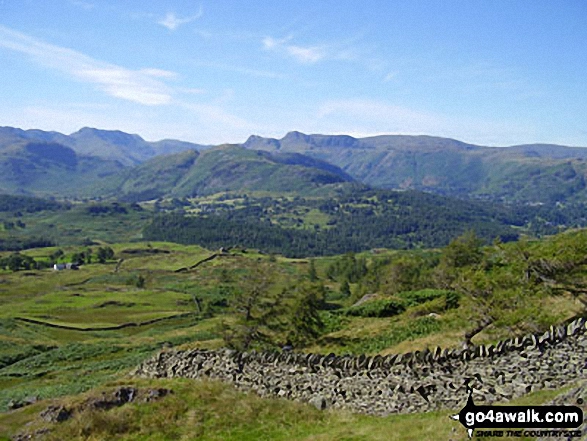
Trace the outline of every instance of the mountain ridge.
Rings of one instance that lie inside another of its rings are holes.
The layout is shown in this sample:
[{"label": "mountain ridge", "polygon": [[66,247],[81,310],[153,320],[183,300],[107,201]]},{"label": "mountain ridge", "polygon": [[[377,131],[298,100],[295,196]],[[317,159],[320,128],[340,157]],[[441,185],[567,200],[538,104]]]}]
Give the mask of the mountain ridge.
[{"label": "mountain ridge", "polygon": [[104,159],[117,161],[126,166],[136,165],[156,156],[174,153],[190,149],[198,150],[208,148],[209,146],[171,139],[165,139],[151,142],[143,139],[140,135],[127,133],[119,130],[104,130],[88,127],[84,127],[68,136],[58,132],[33,129],[25,130],[6,126],[0,128],[0,150],[9,146],[33,141],[44,142],[54,142],[73,149],[79,154],[87,156],[94,156]]},{"label": "mountain ridge", "polygon": [[508,147],[488,147],[465,143],[454,139],[430,136],[384,135],[356,139],[347,135],[307,135],[300,132],[290,132],[280,139],[251,136],[242,144],[246,148],[273,151],[301,153],[336,165],[360,182],[374,187],[392,189],[413,189],[460,197],[486,198],[499,201],[540,203],[587,197],[585,189],[587,148],[562,146],[551,144],[526,144]]},{"label": "mountain ridge", "polygon": [[[203,191],[212,188],[220,190],[235,187],[237,182],[257,188],[265,187],[258,180],[267,179],[266,188],[276,189],[291,188],[295,174],[265,172],[265,176],[259,173],[262,153],[256,153],[254,167],[251,156],[242,164],[221,165],[209,163],[210,170],[198,164],[188,175],[175,181],[180,187],[172,189],[170,180],[156,176],[155,170],[161,165],[167,174],[175,174],[171,167],[175,159],[161,159],[149,164],[154,159],[189,151],[200,152],[227,149],[244,160],[244,153],[237,154],[236,145],[253,152],[265,152],[272,155],[270,159],[275,165],[307,167],[298,178],[307,180],[299,189],[316,178],[315,173],[332,173],[336,179],[322,175],[324,182],[341,179],[384,189],[412,189],[456,197],[477,198],[506,202],[545,203],[587,200],[587,148],[542,143],[524,144],[507,147],[489,147],[472,144],[453,139],[424,135],[380,135],[358,138],[348,135],[305,134],[298,131],[290,131],[280,139],[252,135],[243,143],[228,147],[203,145],[170,139],[148,142],[138,135],[116,130],[103,130],[85,127],[69,135],[33,129],[26,130],[10,127],[0,127],[0,170],[4,171],[4,177],[14,176],[12,183],[0,182],[0,189],[21,194],[38,191],[26,182],[44,182],[43,194],[56,187],[50,180],[70,181],[89,191],[89,196],[103,196],[105,191],[114,196],[116,185],[132,189],[133,194],[150,193],[157,181],[173,195],[190,193],[190,184]],[[72,179],[64,176],[68,168],[50,156],[67,156],[83,165],[74,167]],[[132,178],[132,173],[151,175],[151,179],[142,181],[145,188],[139,189],[142,177]],[[58,149],[56,145],[71,149],[77,157]],[[223,156],[215,153],[210,157],[223,162]],[[69,196],[76,192],[67,191],[62,195]],[[305,173],[311,168],[315,169],[311,174]],[[92,167],[100,170],[94,174]],[[36,148],[36,156],[30,152]]]}]

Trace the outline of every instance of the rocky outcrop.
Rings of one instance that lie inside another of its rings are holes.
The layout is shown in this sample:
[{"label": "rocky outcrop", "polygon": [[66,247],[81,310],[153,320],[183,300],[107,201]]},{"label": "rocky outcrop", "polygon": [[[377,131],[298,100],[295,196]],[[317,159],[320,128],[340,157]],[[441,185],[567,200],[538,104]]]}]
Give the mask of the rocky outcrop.
[{"label": "rocky outcrop", "polygon": [[76,414],[80,414],[85,411],[105,411],[122,406],[129,403],[144,403],[154,401],[173,393],[172,390],[164,388],[156,388],[140,389],[133,386],[120,386],[109,392],[104,392],[99,396],[94,396],[75,406],[67,406],[60,404],[51,404],[39,414],[38,419],[26,424],[35,426],[39,420],[50,425],[36,430],[25,429],[13,437],[11,441],[20,441],[46,439],[46,435],[51,433],[53,425],[69,420]]},{"label": "rocky outcrop", "polygon": [[321,409],[329,407],[347,409],[355,412],[379,415],[419,412],[445,408],[456,409],[465,405],[467,385],[474,389],[473,398],[477,405],[506,401],[540,389],[561,387],[586,377],[587,343],[586,320],[582,318],[553,328],[542,334],[534,334],[503,341],[496,345],[480,346],[471,349],[455,350],[439,348],[385,356],[347,356],[308,354],[288,352],[238,352],[226,349],[217,351],[199,350],[161,352],[138,367],[133,375],[152,378],[169,377],[206,378],[221,380],[263,396],[275,396],[308,402]]}]

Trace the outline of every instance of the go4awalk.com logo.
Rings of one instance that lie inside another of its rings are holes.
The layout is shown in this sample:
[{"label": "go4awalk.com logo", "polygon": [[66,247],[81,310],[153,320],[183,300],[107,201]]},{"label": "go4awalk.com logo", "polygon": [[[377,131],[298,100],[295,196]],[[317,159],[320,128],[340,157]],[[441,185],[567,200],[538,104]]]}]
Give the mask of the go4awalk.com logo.
[{"label": "go4awalk.com logo", "polygon": [[548,436],[566,439],[581,436],[581,431],[576,429],[583,423],[583,414],[582,409],[576,406],[476,406],[473,401],[471,389],[469,394],[466,406],[457,414],[450,417],[458,421],[467,429],[469,438],[472,438],[474,432],[477,437],[492,436],[490,437],[535,437]]}]

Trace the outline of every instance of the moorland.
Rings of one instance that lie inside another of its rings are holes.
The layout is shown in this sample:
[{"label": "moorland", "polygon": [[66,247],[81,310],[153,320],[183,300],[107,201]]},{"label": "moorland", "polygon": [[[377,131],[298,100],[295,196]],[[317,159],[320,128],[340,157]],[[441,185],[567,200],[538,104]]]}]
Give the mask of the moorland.
[{"label": "moorland", "polygon": [[[466,432],[447,417],[458,409],[382,418],[339,411],[321,411],[308,404],[261,398],[212,381],[173,379],[138,379],[127,376],[139,363],[161,350],[230,347],[241,350],[276,350],[289,341],[298,352],[382,355],[437,347],[449,348],[494,343],[502,339],[532,333],[585,314],[587,238],[582,150],[558,146],[521,146],[498,150],[432,137],[380,137],[365,139],[291,133],[281,140],[252,137],[244,145],[202,146],[169,140],[149,144],[136,135],[85,129],[73,135],[3,128],[0,132],[0,324],[0,433],[7,438],[24,431],[53,439],[466,439]],[[174,392],[153,402],[137,402],[106,410],[83,405],[124,385],[145,389],[166,388]],[[62,423],[48,422],[38,415],[50,405],[78,409]],[[516,403],[544,404],[563,390],[542,390],[517,399]],[[54,270],[55,265],[75,263],[79,269]]]}]

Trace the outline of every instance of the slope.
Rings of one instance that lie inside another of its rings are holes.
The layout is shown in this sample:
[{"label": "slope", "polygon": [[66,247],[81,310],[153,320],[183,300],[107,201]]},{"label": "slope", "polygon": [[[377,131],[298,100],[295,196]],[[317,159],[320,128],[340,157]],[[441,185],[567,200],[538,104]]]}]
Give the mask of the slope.
[{"label": "slope", "polygon": [[138,166],[123,172],[122,184],[113,189],[114,193],[126,200],[139,201],[166,196],[173,197],[182,197],[211,194],[224,191],[233,191],[308,192],[329,184],[340,184],[353,181],[351,177],[336,167],[318,160],[298,154],[276,154],[260,151],[255,151],[232,145],[225,145],[200,152],[191,150],[172,155],[157,157]]},{"label": "slope", "polygon": [[117,161],[126,166],[130,166],[138,164],[156,156],[175,153],[190,149],[203,149],[207,146],[169,139],[153,142],[148,142],[138,135],[130,134],[117,130],[102,130],[85,127],[70,135],[66,135],[56,132],[48,132],[40,130],[25,130],[9,127],[0,127],[0,150],[29,142],[48,142],[57,143],[69,147],[79,154],[86,156],[94,156],[104,159]]},{"label": "slope", "polygon": [[405,189],[410,188],[450,195],[481,197],[496,200],[531,202],[553,202],[580,199],[587,197],[585,185],[587,149],[551,145],[533,144],[502,148],[477,146],[450,139],[427,136],[384,135],[359,139],[344,135],[307,135],[297,132],[290,132],[281,140],[252,136],[242,145],[247,148],[273,151],[302,153],[337,165],[354,178],[368,185],[384,188]]},{"label": "slope", "polygon": [[94,193],[96,184],[107,179],[124,168],[119,162],[106,160],[97,157],[81,156],[70,148],[57,143],[32,141],[14,145],[0,150],[0,192],[15,194],[53,195],[62,196],[76,196]]}]

